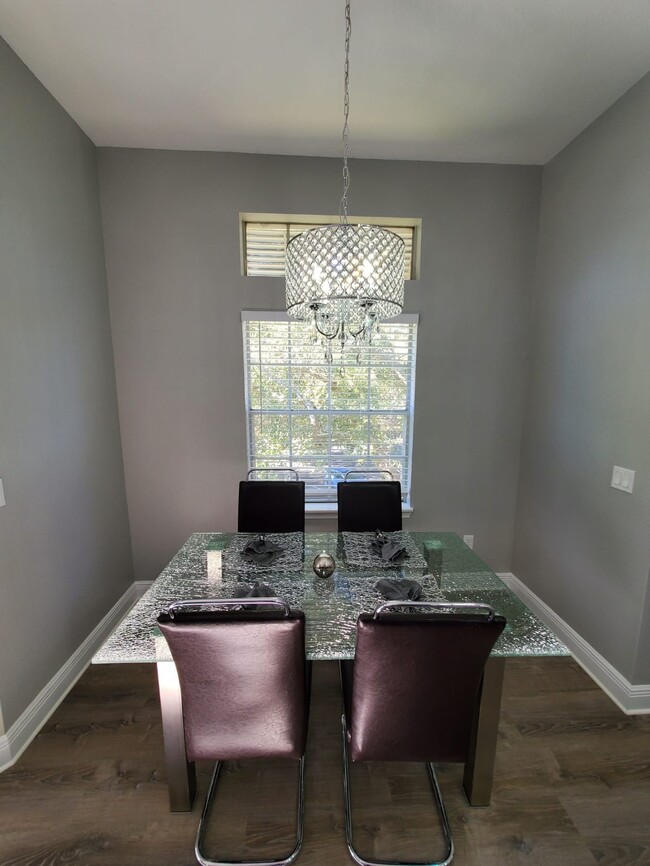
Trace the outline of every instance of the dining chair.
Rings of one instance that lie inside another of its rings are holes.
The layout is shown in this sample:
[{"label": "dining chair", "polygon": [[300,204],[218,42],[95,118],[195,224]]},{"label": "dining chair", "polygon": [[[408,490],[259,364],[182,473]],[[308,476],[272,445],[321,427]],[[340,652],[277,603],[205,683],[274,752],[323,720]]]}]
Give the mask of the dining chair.
[{"label": "dining chair", "polygon": [[[365,860],[353,846],[350,769],[349,762],[378,761],[425,762],[431,787],[440,814],[447,850],[444,858],[429,866],[445,866],[451,862],[455,849],[433,762],[467,762],[484,668],[495,642],[505,627],[506,621],[485,604],[396,601],[382,604],[372,613],[361,614],[357,620],[355,658],[340,665],[344,705],[342,720],[346,841],[351,857],[362,866],[376,866],[377,861]],[[407,604],[411,613],[398,613]]]},{"label": "dining chair", "polygon": [[210,860],[203,850],[207,818],[216,790],[222,761],[280,758],[299,761],[298,800],[295,847],[289,856],[275,860],[266,859],[246,862],[266,866],[287,866],[295,860],[302,846],[304,815],[304,764],[309,698],[309,666],[305,659],[305,620],[303,612],[291,610],[285,600],[278,598],[256,598],[254,604],[244,604],[241,599],[191,600],[172,604],[157,620],[160,630],[166,639],[178,673],[182,701],[185,748],[188,761],[207,760],[216,762],[196,835],[195,857],[202,866],[244,861]]},{"label": "dining chair", "polygon": [[[275,469],[267,470],[253,469],[248,472],[247,479],[239,483],[238,518],[238,532],[262,533],[267,532],[283,533],[288,532],[305,532],[305,482],[298,480],[298,473],[292,469]],[[288,481],[249,479],[251,474],[262,471],[284,471],[294,473],[296,480]]]},{"label": "dining chair", "polygon": [[[392,474],[386,470],[352,470],[346,474],[344,480],[337,485],[338,532],[367,532],[376,530],[395,531],[402,529],[402,495],[400,482],[392,479]],[[353,481],[347,479],[354,474],[387,474],[390,479],[371,481],[365,480]]]}]

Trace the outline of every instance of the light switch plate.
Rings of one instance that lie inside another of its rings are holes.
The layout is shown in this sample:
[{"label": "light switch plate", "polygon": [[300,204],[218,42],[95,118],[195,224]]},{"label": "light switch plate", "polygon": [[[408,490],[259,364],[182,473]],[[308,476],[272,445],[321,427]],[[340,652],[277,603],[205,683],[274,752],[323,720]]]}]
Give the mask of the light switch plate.
[{"label": "light switch plate", "polygon": [[635,471],[614,465],[613,470],[611,485],[614,488],[631,494],[633,491],[635,476]]},{"label": "light switch plate", "polygon": [[2,479],[0,479],[0,507],[5,506],[6,504]]},{"label": "light switch plate", "polygon": [[474,535],[464,535],[463,538],[463,542],[471,549],[473,549],[474,541]]}]

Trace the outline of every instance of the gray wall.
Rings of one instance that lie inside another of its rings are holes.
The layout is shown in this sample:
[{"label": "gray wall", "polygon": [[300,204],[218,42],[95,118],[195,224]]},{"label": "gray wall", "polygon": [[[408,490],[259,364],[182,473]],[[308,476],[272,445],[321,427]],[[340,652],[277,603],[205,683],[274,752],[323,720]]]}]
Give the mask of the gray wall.
[{"label": "gray wall", "polygon": [[[192,530],[235,529],[237,484],[246,471],[240,309],[282,309],[283,280],[241,277],[238,212],[336,213],[341,184],[339,160],[231,154],[99,149],[100,185],[119,404],[136,578],[153,579]],[[418,358],[413,486],[414,513],[408,528],[434,528],[476,534],[476,549],[496,570],[510,567],[524,393],[526,350],[541,174],[540,168],[356,160],[351,166],[350,213],[423,218],[422,281],[407,284],[407,311],[421,313]],[[319,526],[332,529],[332,521],[322,521]]]},{"label": "gray wall", "polygon": [[[650,126],[650,75],[639,83],[544,168],[536,290],[531,341],[531,369],[524,435],[513,571],[633,683],[650,683],[650,599],[647,594],[650,559]],[[636,485],[632,496],[609,487],[614,464],[637,470]]]},{"label": "gray wall", "polygon": [[0,476],[4,481],[7,506],[0,509],[0,699],[6,727],[10,726],[44,685],[75,650],[133,580],[116,399],[94,146],[7,46],[0,40]]}]

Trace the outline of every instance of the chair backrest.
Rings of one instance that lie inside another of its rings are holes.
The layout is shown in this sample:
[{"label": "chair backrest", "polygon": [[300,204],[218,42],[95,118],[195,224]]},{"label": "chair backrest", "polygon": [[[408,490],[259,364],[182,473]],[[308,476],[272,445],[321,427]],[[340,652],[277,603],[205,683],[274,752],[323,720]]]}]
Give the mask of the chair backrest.
[{"label": "chair backrest", "polygon": [[[305,675],[305,621],[303,612],[280,613],[246,609],[239,612],[233,610],[209,612],[162,614],[158,619],[159,628],[167,641],[178,672],[182,700],[187,760],[233,760],[260,757],[300,758],[305,752],[307,717]],[[242,605],[242,599],[211,602]],[[260,604],[268,604],[271,599],[256,599]]]},{"label": "chair backrest", "polygon": [[238,531],[258,533],[269,532],[305,532],[305,483],[301,481],[275,481],[253,480],[240,482],[239,489],[238,520]]},{"label": "chair backrest", "polygon": [[402,498],[400,481],[340,481],[337,486],[338,514],[338,531],[365,532],[377,530],[388,531],[402,530]]},{"label": "chair backrest", "polygon": [[492,618],[476,613],[389,613],[384,615],[362,614],[357,621],[356,649],[352,678],[351,706],[348,712],[350,751],[353,760],[374,760],[464,762],[468,759],[471,733],[484,666],[495,642],[505,626],[506,619],[496,615]]}]

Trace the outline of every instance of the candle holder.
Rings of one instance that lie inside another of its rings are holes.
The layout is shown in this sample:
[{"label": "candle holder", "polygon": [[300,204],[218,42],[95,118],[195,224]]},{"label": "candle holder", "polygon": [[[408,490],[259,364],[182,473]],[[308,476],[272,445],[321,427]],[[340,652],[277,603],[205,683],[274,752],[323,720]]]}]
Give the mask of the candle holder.
[{"label": "candle holder", "polygon": [[221,540],[217,540],[209,543],[206,549],[207,571],[208,580],[220,582],[222,578],[223,568],[223,552],[228,543]]},{"label": "candle holder", "polygon": [[439,586],[441,583],[443,558],[443,546],[441,541],[438,540],[424,541],[424,554],[430,572],[436,579]]}]

